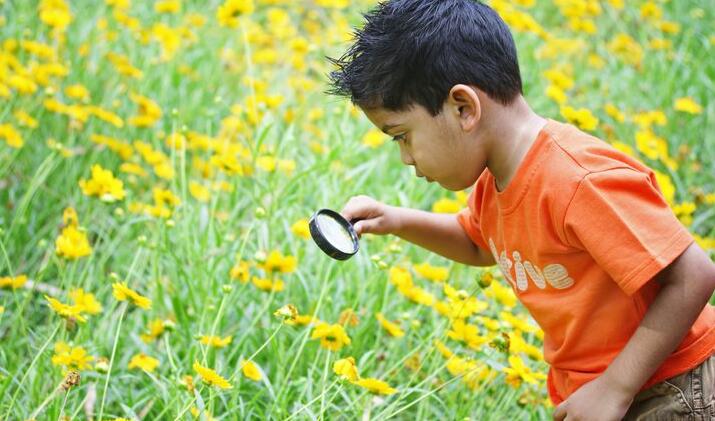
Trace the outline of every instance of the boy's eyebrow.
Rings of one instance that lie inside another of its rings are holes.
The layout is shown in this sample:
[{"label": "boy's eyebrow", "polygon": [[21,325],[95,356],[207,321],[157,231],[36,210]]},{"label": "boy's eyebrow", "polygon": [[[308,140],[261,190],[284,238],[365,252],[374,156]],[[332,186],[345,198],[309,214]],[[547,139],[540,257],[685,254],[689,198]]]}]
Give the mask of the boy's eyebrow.
[{"label": "boy's eyebrow", "polygon": [[401,124],[392,125],[388,124],[384,124],[381,129],[384,133],[389,134],[388,131],[394,128],[399,126]]}]

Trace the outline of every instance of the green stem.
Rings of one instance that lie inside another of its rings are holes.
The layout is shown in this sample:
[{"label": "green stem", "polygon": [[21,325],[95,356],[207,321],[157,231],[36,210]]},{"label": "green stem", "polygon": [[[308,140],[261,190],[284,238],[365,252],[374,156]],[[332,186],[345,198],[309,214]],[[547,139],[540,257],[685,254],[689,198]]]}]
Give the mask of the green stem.
[{"label": "green stem", "polygon": [[109,366],[102,395],[102,399],[100,407],[100,411],[98,419],[102,420],[104,406],[106,398],[109,380],[111,376],[111,372],[118,342],[119,335],[121,327],[128,305],[126,302],[123,305],[115,335],[113,347],[112,352],[109,363]]}]

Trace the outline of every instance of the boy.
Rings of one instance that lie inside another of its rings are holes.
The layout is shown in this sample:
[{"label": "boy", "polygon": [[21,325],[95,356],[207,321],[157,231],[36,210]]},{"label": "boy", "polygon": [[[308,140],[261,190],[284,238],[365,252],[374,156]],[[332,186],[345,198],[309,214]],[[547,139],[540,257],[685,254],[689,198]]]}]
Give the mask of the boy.
[{"label": "boy", "polygon": [[416,174],[455,192],[474,185],[467,208],[455,216],[389,206],[362,195],[350,199],[341,214],[354,221],[357,233],[393,234],[458,262],[479,266],[496,265],[545,333],[544,354],[549,365],[548,392],[556,407],[553,419],[586,420],[644,419],[648,417],[712,419],[715,415],[715,309],[707,303],[715,288],[715,266],[672,213],[648,167],[571,125],[544,118],[533,112],[524,99],[515,46],[508,27],[492,9],[473,0],[390,0],[370,12],[349,51],[339,59],[330,59],[339,69],[330,74],[334,94],[349,96],[372,123],[396,140],[404,164],[414,166]]}]

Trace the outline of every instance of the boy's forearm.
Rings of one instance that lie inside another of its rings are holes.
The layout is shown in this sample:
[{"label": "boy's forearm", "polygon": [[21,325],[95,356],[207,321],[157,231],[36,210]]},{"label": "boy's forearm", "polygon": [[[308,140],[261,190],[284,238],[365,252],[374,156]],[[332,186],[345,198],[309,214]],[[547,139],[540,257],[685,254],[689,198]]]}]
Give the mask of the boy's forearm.
[{"label": "boy's forearm", "polygon": [[480,266],[488,266],[494,263],[487,251],[479,249],[466,234],[457,220],[457,216],[453,214],[440,214],[407,208],[396,208],[396,213],[399,217],[398,229],[393,233],[401,238],[452,260],[469,265]]},{"label": "boy's forearm", "polygon": [[[658,278],[663,285],[634,334],[621,352],[610,364],[604,375],[609,382],[631,395],[635,395],[661,364],[677,347],[712,295],[715,282],[715,270],[711,262],[708,266],[691,265],[689,269],[683,268],[681,264],[677,270],[670,270]],[[685,254],[692,254],[694,250],[687,250]]]}]

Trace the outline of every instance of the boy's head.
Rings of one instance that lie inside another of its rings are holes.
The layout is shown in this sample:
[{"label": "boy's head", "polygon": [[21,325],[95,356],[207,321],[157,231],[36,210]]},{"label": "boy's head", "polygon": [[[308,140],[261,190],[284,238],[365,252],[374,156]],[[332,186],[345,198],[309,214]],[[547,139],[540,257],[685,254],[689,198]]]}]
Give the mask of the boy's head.
[{"label": "boy's head", "polygon": [[[416,174],[435,180],[448,189],[458,190],[470,186],[484,168],[486,156],[470,156],[474,171],[469,174],[454,161],[455,157],[466,157],[466,141],[473,138],[480,119],[490,105],[507,107],[522,96],[522,85],[514,41],[507,26],[494,10],[479,2],[471,0],[391,0],[381,3],[365,16],[365,27],[355,32],[355,42],[340,59],[330,59],[339,69],[330,73],[332,89],[327,93],[350,97],[375,125],[399,141],[403,163],[416,166]],[[469,153],[476,154],[480,152],[471,147]]]}]

